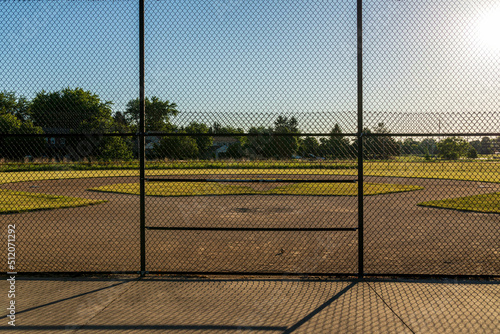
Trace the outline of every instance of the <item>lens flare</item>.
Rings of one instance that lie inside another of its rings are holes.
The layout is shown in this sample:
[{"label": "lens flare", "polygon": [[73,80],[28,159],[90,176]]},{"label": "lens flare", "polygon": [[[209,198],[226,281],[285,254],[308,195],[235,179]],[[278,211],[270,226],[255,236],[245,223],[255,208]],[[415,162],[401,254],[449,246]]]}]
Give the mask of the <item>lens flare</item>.
[{"label": "lens flare", "polygon": [[478,31],[479,39],[482,45],[495,50],[500,51],[500,7],[490,11],[483,16],[479,23],[479,27]]}]

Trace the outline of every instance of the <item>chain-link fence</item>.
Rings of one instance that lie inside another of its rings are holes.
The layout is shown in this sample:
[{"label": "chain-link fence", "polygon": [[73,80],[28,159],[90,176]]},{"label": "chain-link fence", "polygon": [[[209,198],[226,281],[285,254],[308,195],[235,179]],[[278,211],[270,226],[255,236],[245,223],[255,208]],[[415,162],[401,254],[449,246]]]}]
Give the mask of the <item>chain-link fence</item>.
[{"label": "chain-link fence", "polygon": [[15,268],[16,272],[185,273],[356,275],[441,275],[496,276],[500,275],[500,233],[498,227],[500,208],[500,121],[499,106],[500,50],[494,28],[499,9],[494,1],[459,1],[436,4],[389,1],[362,2],[351,1],[234,1],[94,2],[0,2],[2,73],[0,79],[1,209],[2,236],[15,229]]}]

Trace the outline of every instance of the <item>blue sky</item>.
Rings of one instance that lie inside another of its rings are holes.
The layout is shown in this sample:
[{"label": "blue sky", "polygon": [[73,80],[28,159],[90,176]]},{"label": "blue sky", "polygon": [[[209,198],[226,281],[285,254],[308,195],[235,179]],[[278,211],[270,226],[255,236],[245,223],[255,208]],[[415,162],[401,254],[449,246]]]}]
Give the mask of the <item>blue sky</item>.
[{"label": "blue sky", "polygon": [[[339,121],[347,132],[354,130],[356,105],[356,25],[354,0],[322,1],[156,1],[146,0],[146,96],[156,95],[177,103],[181,111],[188,113],[211,113],[205,120],[234,118],[238,123],[246,123],[242,117],[260,117],[262,124],[269,123],[272,114],[297,114],[306,123],[308,114],[315,114],[315,121],[302,125],[310,130],[321,130]],[[500,53],[486,48],[478,42],[475,33],[480,17],[494,6],[494,0],[472,1],[468,0],[411,2],[410,1],[365,1],[364,41],[365,107],[369,122],[384,121],[396,129],[411,126],[403,124],[408,117],[393,117],[394,113],[457,113],[498,112],[499,102]],[[124,110],[127,102],[138,96],[138,18],[136,1],[0,1],[0,39],[1,65],[0,90],[14,91],[30,98],[43,89],[50,91],[79,86],[115,103],[114,110]],[[470,126],[460,121],[446,120],[449,128]]]}]

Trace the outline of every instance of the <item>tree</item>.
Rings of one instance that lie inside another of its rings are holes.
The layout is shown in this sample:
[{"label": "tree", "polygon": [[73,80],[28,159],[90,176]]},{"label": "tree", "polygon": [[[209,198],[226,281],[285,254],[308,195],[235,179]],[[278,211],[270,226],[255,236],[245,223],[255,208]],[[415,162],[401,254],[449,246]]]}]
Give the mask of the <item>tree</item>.
[{"label": "tree", "polygon": [[[294,153],[298,151],[299,145],[298,136],[274,136],[273,144],[275,151],[276,155],[281,158],[290,158]],[[298,126],[298,122],[293,116],[289,119],[284,116],[278,116],[277,120],[274,123],[274,134],[281,134],[300,133]]]},{"label": "tree", "polygon": [[448,160],[456,160],[463,156],[467,155],[469,145],[467,141],[462,138],[458,137],[449,137],[443,140],[442,140],[437,144],[438,150],[438,155],[442,158]]},{"label": "tree", "polygon": [[476,150],[471,144],[468,149],[467,156],[468,158],[473,159],[477,159],[478,155]]},{"label": "tree", "polygon": [[322,155],[334,158],[335,159],[341,158],[345,158],[350,156],[349,141],[342,135],[342,130],[339,124],[337,122],[330,132],[330,136],[326,138],[322,138],[320,150]]},{"label": "tree", "polygon": [[[150,132],[154,131],[159,132],[165,132],[172,131],[173,127],[170,122],[170,117],[178,115],[177,105],[166,100],[164,101],[154,95],[150,100],[147,96],[145,99],[145,125],[146,131]],[[139,126],[140,114],[140,101],[138,98],[128,102],[126,110],[124,114],[129,124],[133,125],[137,128]]]},{"label": "tree", "polygon": [[79,88],[73,89],[67,88],[57,92],[47,93],[44,91],[38,93],[32,102],[30,115],[35,125],[44,128],[63,129],[70,130],[77,133],[89,133],[110,132],[113,121],[112,116],[111,107],[112,103],[110,101],[102,102],[98,95],[92,93]]},{"label": "tree", "polygon": [[[366,127],[363,131],[364,135],[363,155],[365,159],[377,159],[386,160],[391,158],[400,154],[400,145],[391,137],[386,135],[391,132],[385,127],[384,123],[379,123],[373,131]],[[357,141],[356,139],[352,148],[357,150]],[[382,134],[382,136],[378,136],[377,134]]]},{"label": "tree", "polygon": [[425,150],[421,150],[421,146],[420,143],[412,138],[406,138],[400,145],[400,150],[403,155],[417,155],[421,154],[426,151]]},{"label": "tree", "polygon": [[486,155],[493,154],[493,147],[491,139],[488,137],[483,137],[481,140],[481,144],[479,153],[482,154]]},{"label": "tree", "polygon": [[[243,134],[244,132],[245,131],[241,128],[235,128],[231,126],[223,126],[219,123],[218,122],[214,122],[212,126],[209,129],[208,133],[212,134],[227,135],[234,135]],[[232,136],[235,137],[239,137],[237,136]]]},{"label": "tree", "polygon": [[248,132],[253,136],[249,136],[247,146],[254,154],[259,155],[265,157],[271,157],[273,154],[272,146],[273,142],[272,134],[273,130],[272,128],[258,127],[251,127]]},{"label": "tree", "polygon": [[469,143],[471,146],[475,148],[476,152],[481,152],[481,141],[477,140],[474,140]]},{"label": "tree", "polygon": [[421,141],[419,145],[420,149],[420,151],[424,154],[432,155],[432,156],[436,155],[437,151],[437,141],[431,138],[426,138]]},{"label": "tree", "polygon": [[107,136],[102,139],[98,156],[99,160],[108,161],[130,161],[133,157],[132,150],[128,143],[121,137],[116,136],[110,137]]},{"label": "tree", "polygon": [[[192,137],[196,142],[198,150],[200,155],[208,151],[211,147],[213,143],[213,137],[209,136],[195,136],[197,137]],[[186,133],[190,133],[209,134],[209,128],[206,124],[195,122],[191,122],[185,129]]]},{"label": "tree", "polygon": [[[32,102],[30,110],[30,116],[35,125],[45,128],[47,133],[55,132],[64,133],[85,133],[89,135],[84,138],[67,138],[64,149],[66,153],[75,159],[79,159],[99,155],[103,149],[102,145],[106,145],[105,140],[96,135],[102,133],[111,133],[117,130],[112,114],[111,108],[112,102],[108,101],[104,102],[97,95],[79,88],[66,88],[60,91],[48,93],[44,91],[38,93]],[[92,136],[89,134],[96,134]]]},{"label": "tree", "polygon": [[[388,136],[377,136],[372,138],[374,141],[374,146],[375,156],[381,159],[386,160],[392,157],[400,155],[400,148],[396,141],[392,137]],[[388,134],[391,132],[385,127],[384,123],[379,123],[374,130],[374,134]]]},{"label": "tree", "polygon": [[[41,155],[44,151],[44,139],[41,137],[26,137],[23,136],[19,137],[0,137],[0,155],[4,157],[17,159],[26,156],[36,156]],[[34,126],[31,121],[25,121],[23,122],[14,115],[10,113],[0,113],[0,133],[5,134],[43,134],[42,128]]]},{"label": "tree", "polygon": [[240,158],[244,156],[244,146],[241,142],[237,142],[228,147],[227,152],[223,153],[220,154],[220,157],[227,157],[235,159]]},{"label": "tree", "polygon": [[492,143],[494,154],[499,154],[496,152],[500,152],[500,136],[498,136],[497,138],[496,136],[496,140],[495,138]]},{"label": "tree", "polygon": [[130,127],[130,125],[125,116],[124,113],[118,111],[114,113],[112,117],[113,119],[112,131],[114,132],[123,133],[127,133],[133,131]]},{"label": "tree", "polygon": [[[178,160],[181,159],[189,159],[198,157],[199,151],[195,139],[187,136],[173,136],[169,137],[165,136],[160,139],[159,143],[154,145],[153,152],[155,158],[166,158]],[[178,133],[187,133],[182,130]]]},{"label": "tree", "polygon": [[[223,137],[233,137],[237,141],[229,146],[226,152],[221,152],[218,156],[220,157],[239,158],[244,156],[246,150],[250,148],[251,149],[250,141],[245,136],[241,136],[245,131],[241,128],[237,128],[230,126],[222,126],[219,122],[214,122],[212,126],[209,128],[208,133],[216,135],[223,135]],[[209,137],[213,142],[213,137]],[[249,130],[252,131],[252,129]]]},{"label": "tree", "polygon": [[[30,103],[23,97],[17,98],[14,92],[0,92],[0,133],[5,134],[42,134],[43,132],[41,128],[34,125],[30,119]],[[26,137],[4,137],[0,138],[0,155],[4,157],[19,159],[25,156],[37,156],[43,154],[44,150],[44,139],[41,137]]]},{"label": "tree", "polygon": [[319,155],[319,151],[320,145],[318,141],[315,137],[307,136],[301,141],[300,150],[300,152],[302,156],[306,156],[309,154],[315,155],[315,156]]},{"label": "tree", "polygon": [[26,98],[22,96],[17,98],[14,92],[2,91],[4,92],[0,92],[0,114],[5,114],[7,113],[12,115],[19,119],[22,122],[26,121],[30,119],[30,102]]}]

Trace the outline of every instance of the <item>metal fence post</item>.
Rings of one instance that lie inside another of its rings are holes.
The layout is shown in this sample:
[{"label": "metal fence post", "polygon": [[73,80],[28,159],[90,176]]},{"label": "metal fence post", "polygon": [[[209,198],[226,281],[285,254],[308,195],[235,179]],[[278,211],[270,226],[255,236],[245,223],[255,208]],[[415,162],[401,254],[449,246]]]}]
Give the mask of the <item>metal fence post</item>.
[{"label": "metal fence post", "polygon": [[363,74],[362,72],[363,66],[362,52],[363,54],[362,39],[362,0],[357,0],[357,95],[358,129],[358,143],[357,147],[358,151],[358,277],[362,278],[364,274],[364,241],[363,236],[364,230],[363,203],[363,172],[364,174],[363,167]]},{"label": "metal fence post", "polygon": [[140,112],[139,137],[139,148],[140,170],[140,237],[141,271],[141,276],[145,275],[146,270],[145,241],[145,86],[144,47],[144,0],[139,0],[139,60],[140,72],[139,76],[140,86]]}]

